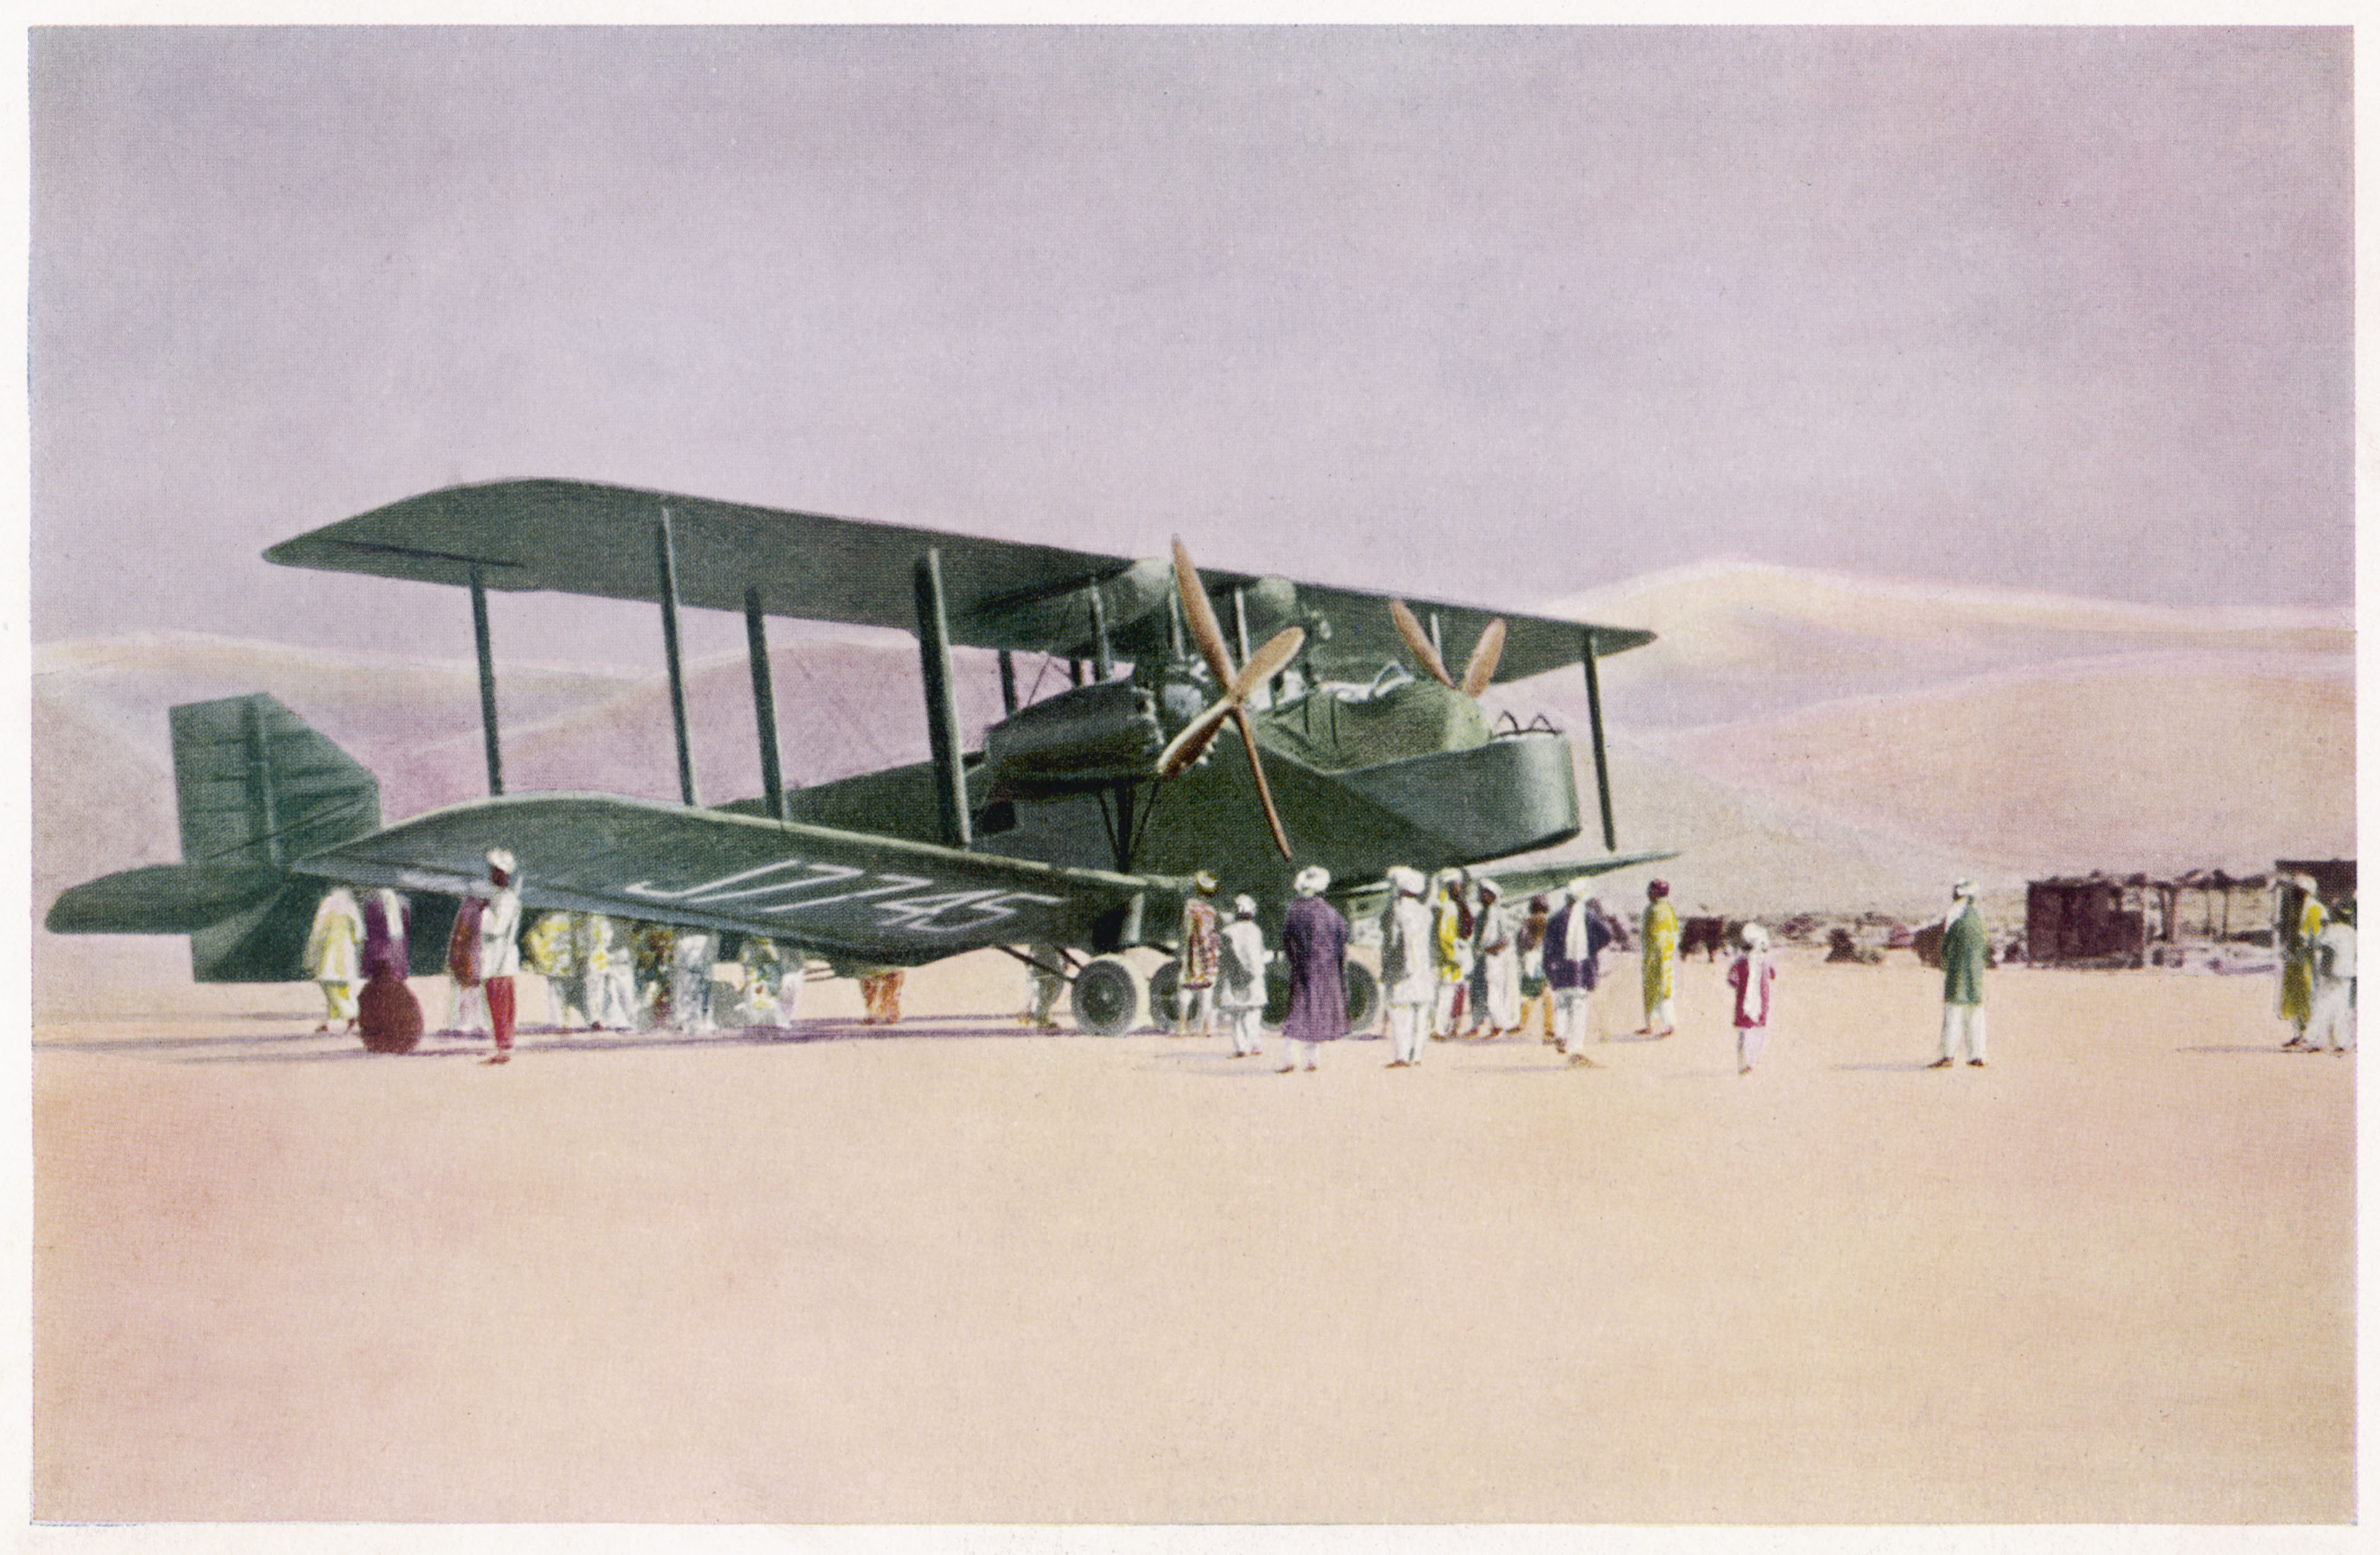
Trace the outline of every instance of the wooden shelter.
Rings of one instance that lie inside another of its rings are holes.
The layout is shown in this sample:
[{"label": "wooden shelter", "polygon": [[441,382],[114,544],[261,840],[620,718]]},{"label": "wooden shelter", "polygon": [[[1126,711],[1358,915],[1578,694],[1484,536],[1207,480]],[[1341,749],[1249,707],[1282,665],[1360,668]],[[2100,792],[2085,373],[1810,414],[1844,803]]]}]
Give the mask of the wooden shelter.
[{"label": "wooden shelter", "polygon": [[2159,940],[2169,940],[2174,927],[2173,896],[2179,888],[2168,882],[2153,882],[2141,876],[2119,880],[2095,873],[2088,877],[2056,879],[2028,882],[2026,957],[2033,966],[2143,966],[2154,917]]}]

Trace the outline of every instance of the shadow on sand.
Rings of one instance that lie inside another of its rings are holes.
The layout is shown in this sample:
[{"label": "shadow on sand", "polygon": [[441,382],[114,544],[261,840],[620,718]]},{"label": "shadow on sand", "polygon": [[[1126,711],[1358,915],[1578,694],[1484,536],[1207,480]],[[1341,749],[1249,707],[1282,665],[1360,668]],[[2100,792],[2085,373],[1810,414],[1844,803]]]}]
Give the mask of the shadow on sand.
[{"label": "shadow on sand", "polygon": [[[2267,1045],[2234,1044],[2211,1044],[2180,1047],[2174,1051],[2186,1053],[2213,1054],[2241,1054],[2296,1057],[2308,1053],[2327,1051],[2316,1049],[2287,1049],[2276,1044]],[[2343,1050],[2351,1055],[2354,1050]]]},{"label": "shadow on sand", "polygon": [[[515,1050],[516,1059],[532,1060],[541,1055],[674,1049],[764,1047],[888,1039],[996,1039],[1044,1038],[1050,1034],[992,1021],[917,1020],[886,1027],[854,1021],[810,1021],[794,1028],[730,1028],[703,1034],[670,1030],[630,1032],[555,1032],[550,1027],[524,1027]],[[35,1048],[52,1051],[144,1054],[188,1063],[293,1063],[390,1059],[480,1058],[491,1051],[486,1037],[431,1032],[411,1054],[380,1054],[366,1050],[358,1039],[341,1034],[248,1033],[241,1035],[177,1036],[36,1041]]]}]

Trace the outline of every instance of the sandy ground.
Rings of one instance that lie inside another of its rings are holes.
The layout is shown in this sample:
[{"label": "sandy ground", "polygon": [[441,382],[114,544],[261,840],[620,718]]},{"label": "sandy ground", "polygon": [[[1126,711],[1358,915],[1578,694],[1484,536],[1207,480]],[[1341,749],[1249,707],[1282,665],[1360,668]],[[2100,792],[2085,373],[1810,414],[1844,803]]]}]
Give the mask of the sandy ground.
[{"label": "sandy ground", "polygon": [[1676,1039],[1609,1043],[1600,1070],[1566,1070],[1535,1039],[1433,1046],[1420,1069],[1388,1072],[1383,1042],[1339,1043],[1315,1075],[1281,1076],[1196,1039],[1030,1037],[1003,1018],[1021,979],[1009,964],[971,958],[912,978],[908,1022],[890,1035],[859,1028],[851,984],[815,987],[803,1041],[529,1035],[516,1063],[492,1070],[453,1043],[394,1060],[312,1032],[311,990],[154,988],[36,1026],[33,1514],[42,1520],[1222,1523],[2338,1523],[2353,1516],[2353,1063],[2278,1053],[2266,979],[2004,970],[1991,980],[1991,1066],[1929,1072],[1939,981],[1903,957],[1883,969],[1787,962],[1769,1058],[1737,1076],[1717,967],[1687,967]]}]

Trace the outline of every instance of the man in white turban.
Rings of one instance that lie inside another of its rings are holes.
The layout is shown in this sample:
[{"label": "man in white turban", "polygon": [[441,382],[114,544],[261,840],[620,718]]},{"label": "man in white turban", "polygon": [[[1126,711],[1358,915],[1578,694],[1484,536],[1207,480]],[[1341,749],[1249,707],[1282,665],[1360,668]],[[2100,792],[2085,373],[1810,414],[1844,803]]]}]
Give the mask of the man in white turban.
[{"label": "man in white turban", "polygon": [[1432,914],[1424,898],[1427,884],[1420,870],[1400,866],[1387,872],[1392,894],[1381,917],[1381,973],[1385,987],[1387,1031],[1393,1048],[1389,1067],[1409,1067],[1419,1063],[1438,987]]}]

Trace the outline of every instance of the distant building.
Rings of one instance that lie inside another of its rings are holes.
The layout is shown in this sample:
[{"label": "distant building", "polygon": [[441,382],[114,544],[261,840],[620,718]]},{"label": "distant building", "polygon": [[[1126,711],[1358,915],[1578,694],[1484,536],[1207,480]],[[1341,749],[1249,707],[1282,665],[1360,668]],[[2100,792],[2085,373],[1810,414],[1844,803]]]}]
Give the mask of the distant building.
[{"label": "distant building", "polygon": [[2175,927],[2174,899],[2179,888],[2171,882],[2153,882],[2139,875],[2121,880],[2096,874],[2082,878],[2063,878],[2028,882],[2026,958],[2034,966],[2144,966],[2151,938],[2170,942]]},{"label": "distant building", "polygon": [[2153,880],[2140,873],[2119,879],[2100,873],[2034,881],[2027,886],[2026,958],[2037,966],[2142,966],[2171,956],[2179,965],[2180,945],[2239,942],[2270,946],[2276,909],[2269,893],[2277,886],[2283,894],[2277,912],[2284,920],[2296,911],[2298,893],[2289,877],[2301,874],[2312,878],[2326,905],[2352,899],[2356,889],[2353,860],[2279,860],[2274,875],[2231,876],[2219,869],[2189,872],[2175,880]]}]

